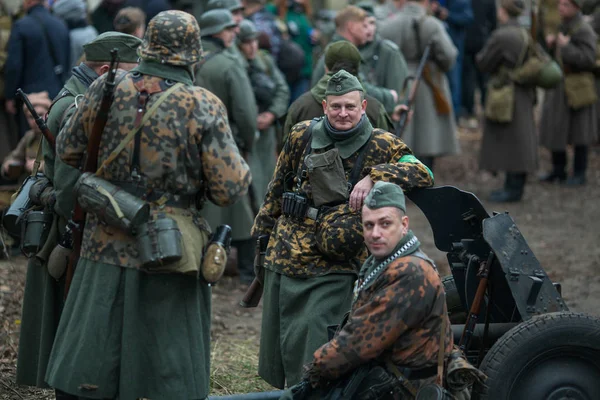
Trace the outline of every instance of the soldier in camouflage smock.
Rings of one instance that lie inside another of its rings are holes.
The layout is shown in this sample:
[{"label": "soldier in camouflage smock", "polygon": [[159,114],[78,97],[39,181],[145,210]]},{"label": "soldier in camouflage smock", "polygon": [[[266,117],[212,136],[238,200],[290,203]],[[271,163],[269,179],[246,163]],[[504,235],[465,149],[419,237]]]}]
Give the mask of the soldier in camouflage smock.
[{"label": "soldier in camouflage smock", "polygon": [[[359,278],[355,285],[352,307],[345,323],[330,341],[315,351],[313,361],[307,368],[305,377],[316,390],[311,398],[322,398],[323,391],[336,384],[345,385],[352,377],[351,373],[361,369],[368,372],[353,398],[362,399],[413,399],[415,390],[423,383],[434,381],[437,374],[438,353],[440,349],[441,335],[444,335],[444,352],[448,356],[452,350],[453,342],[451,326],[446,312],[444,287],[433,263],[419,248],[420,242],[410,229],[402,188],[394,184],[380,181],[375,184],[366,199],[362,211],[363,234],[371,254],[360,269]],[[401,386],[395,375],[400,373],[409,380],[407,386]]]},{"label": "soldier in camouflage smock", "polygon": [[[134,238],[120,229],[99,223],[96,216],[88,214],[85,227],[81,255],[63,313],[48,366],[47,380],[50,385],[82,398],[123,399],[203,399],[208,395],[209,379],[211,294],[209,285],[195,276],[175,273],[151,274],[140,270],[139,252]],[[138,50],[141,64],[130,72],[118,71],[114,98],[99,148],[98,165],[102,164],[139,122],[144,121],[138,134],[139,140],[131,140],[113,162],[100,170],[100,177],[146,200],[150,205],[152,219],[167,215],[194,226],[207,239],[206,225],[196,206],[205,194],[216,204],[227,206],[246,194],[251,180],[248,167],[234,144],[223,103],[207,90],[192,85],[192,65],[201,59],[200,29],[192,15],[178,11],[159,12],[150,22],[142,45]],[[106,74],[92,84],[57,142],[57,156],[74,167],[81,164],[103,93]],[[151,110],[166,90],[175,90],[150,114]],[[156,204],[157,195],[167,203]]]},{"label": "soldier in camouflage smock", "polygon": [[[263,204],[254,224],[252,235],[270,235],[264,268],[258,271],[259,278],[264,273],[264,302],[259,363],[259,374],[272,385],[280,388],[297,383],[302,375],[302,365],[310,361],[314,350],[327,341],[327,326],[338,323],[350,306],[353,283],[360,265],[368,255],[363,240],[359,210],[365,197],[375,181],[387,181],[398,183],[404,190],[432,186],[433,178],[427,168],[413,156],[411,150],[399,139],[392,134],[372,127],[365,115],[366,103],[363,96],[363,88],[357,78],[342,70],[330,78],[324,103],[326,118],[302,122],[294,126],[277,162],[276,170]],[[317,182],[317,167],[310,171],[304,161],[307,156],[326,157],[326,153],[331,155],[340,176],[327,182]],[[303,198],[310,206],[305,215],[291,215],[282,208],[283,196]],[[330,188],[340,188],[345,200],[329,202],[322,197]],[[327,202],[319,206],[316,199]]]},{"label": "soldier in camouflage smock", "polygon": [[[49,273],[46,263],[50,252],[54,248],[59,237],[64,233],[66,222],[71,216],[73,205],[72,189],[81,171],[64,163],[55,156],[54,151],[43,138],[44,174],[50,184],[39,182],[45,186],[44,195],[53,200],[55,214],[53,224],[44,249],[29,261],[23,299],[23,305],[17,365],[17,384],[47,387],[45,380],[46,368],[63,306],[65,278],[63,274],[54,276]],[[119,49],[120,69],[130,69],[137,65],[136,49],[142,41],[133,36],[115,32],[106,32],[84,46],[85,61],[72,69],[72,75],[52,103],[48,112],[47,126],[56,139],[67,121],[76,110],[75,103],[76,96],[82,97],[88,86],[109,68],[110,50],[114,48]],[[66,395],[56,392],[57,399],[67,399]],[[55,180],[54,176],[61,177]]]}]

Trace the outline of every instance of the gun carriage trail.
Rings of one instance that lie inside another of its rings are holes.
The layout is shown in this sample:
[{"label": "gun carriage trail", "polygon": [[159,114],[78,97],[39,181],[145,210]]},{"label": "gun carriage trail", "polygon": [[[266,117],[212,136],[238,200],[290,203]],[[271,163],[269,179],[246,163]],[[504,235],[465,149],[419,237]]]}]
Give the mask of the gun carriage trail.
[{"label": "gun carriage trail", "polygon": [[[531,179],[522,202],[500,205],[494,205],[485,201],[491,191],[500,185],[503,177],[477,171],[477,158],[481,136],[479,131],[461,130],[459,136],[463,152],[461,156],[440,158],[436,174],[436,185],[451,185],[473,193],[480,198],[488,211],[509,212],[538,259],[552,280],[562,283],[562,294],[569,308],[574,311],[600,316],[600,234],[600,146],[591,147],[587,185],[576,189],[564,187],[557,184],[540,184]],[[256,376],[257,355],[260,333],[262,305],[253,309],[245,309],[238,306],[246,288],[237,283],[239,279],[225,277],[213,287],[213,297],[211,355],[213,361],[211,367],[211,394],[232,394],[229,378],[232,370],[241,371],[249,377],[246,391],[269,390],[269,386]],[[5,256],[0,261],[0,399],[52,399],[53,391],[17,386],[14,382],[21,313],[21,303],[25,281],[26,259],[20,255],[7,260]],[[449,269],[445,254],[435,249],[429,224],[416,206],[408,203],[408,213],[411,217],[411,228],[420,238],[423,250],[434,259],[443,275],[448,275]],[[541,167],[550,165],[548,153],[541,152]]]}]

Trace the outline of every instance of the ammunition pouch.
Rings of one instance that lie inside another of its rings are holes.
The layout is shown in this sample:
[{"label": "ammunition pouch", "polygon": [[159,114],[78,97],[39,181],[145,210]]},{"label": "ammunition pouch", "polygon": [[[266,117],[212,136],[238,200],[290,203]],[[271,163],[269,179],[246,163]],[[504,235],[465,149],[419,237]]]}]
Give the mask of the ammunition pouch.
[{"label": "ammunition pouch", "polygon": [[285,192],[282,197],[282,215],[301,221],[305,219],[307,211],[310,206],[309,201],[307,197],[293,192]]},{"label": "ammunition pouch", "polygon": [[137,247],[139,251],[140,269],[150,272],[172,272],[168,269],[164,270],[167,265],[181,260],[183,256],[182,234],[177,223],[174,219],[162,214],[160,214],[145,223],[138,226],[136,231]]},{"label": "ammunition pouch", "polygon": [[362,223],[360,213],[352,210],[348,204],[344,203],[336,206],[325,209],[319,216],[317,220],[317,226],[315,232],[315,238],[317,247],[321,253],[329,259],[342,261],[352,259],[358,256],[365,249],[362,228]]},{"label": "ammunition pouch", "polygon": [[228,225],[220,225],[215,231],[209,244],[208,245],[202,261],[201,272],[204,279],[210,284],[217,282],[222,276],[226,266],[229,249],[231,241],[231,227]]},{"label": "ammunition pouch", "polygon": [[131,234],[135,234],[138,226],[148,221],[150,213],[150,208],[148,203],[132,195],[122,188],[112,183],[98,177],[91,173],[84,173],[78,180],[74,189],[77,200],[84,211],[96,215],[100,221],[110,226],[118,228]]},{"label": "ammunition pouch", "polygon": [[349,187],[344,169],[338,148],[334,148],[322,153],[312,153],[306,157],[305,162],[308,169],[309,180],[311,185],[313,202],[316,207],[326,204],[335,204],[345,202],[349,196]]},{"label": "ammunition pouch", "polygon": [[23,254],[27,257],[32,257],[40,251],[44,245],[47,239],[51,229],[54,217],[53,213],[50,211],[28,211],[21,219],[21,241],[20,248]]},{"label": "ammunition pouch", "polygon": [[32,186],[40,179],[44,178],[43,174],[39,173],[33,176],[28,176],[24,181],[18,191],[12,197],[10,206],[7,210],[3,217],[3,224],[8,233],[15,236],[20,236],[21,232],[21,227],[20,220],[24,213],[34,205],[30,198],[29,194]]}]

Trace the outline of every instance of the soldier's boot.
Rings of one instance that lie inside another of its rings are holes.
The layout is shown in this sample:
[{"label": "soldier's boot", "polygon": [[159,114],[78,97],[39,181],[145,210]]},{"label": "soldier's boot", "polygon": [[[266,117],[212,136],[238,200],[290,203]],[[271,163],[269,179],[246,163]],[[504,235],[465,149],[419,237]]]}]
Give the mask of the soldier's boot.
[{"label": "soldier's boot", "polygon": [[551,172],[544,174],[539,178],[540,182],[550,183],[555,181],[562,182],[566,181],[566,170],[567,158],[566,151],[552,151],[552,160],[553,168]]},{"label": "soldier's boot", "polygon": [[504,187],[503,189],[492,192],[489,198],[491,202],[503,203],[510,202],[517,202],[521,200],[523,195],[526,178],[526,173],[519,173],[507,172],[506,175]]},{"label": "soldier's boot", "polygon": [[575,146],[574,163],[574,173],[572,177],[568,178],[565,184],[568,186],[580,186],[586,184],[586,179],[585,177],[587,168],[588,160],[588,146]]},{"label": "soldier's boot", "polygon": [[246,284],[251,284],[255,276],[254,273],[254,256],[256,241],[257,240],[252,238],[247,240],[239,240],[231,242],[233,247],[234,245],[237,249],[238,257],[238,270],[240,275],[240,279],[241,283]]}]

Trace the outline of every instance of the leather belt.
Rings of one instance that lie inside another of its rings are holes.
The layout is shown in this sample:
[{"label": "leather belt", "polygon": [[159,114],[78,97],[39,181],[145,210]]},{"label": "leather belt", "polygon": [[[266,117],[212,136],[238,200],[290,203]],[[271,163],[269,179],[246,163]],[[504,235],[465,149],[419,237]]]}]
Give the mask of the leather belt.
[{"label": "leather belt", "polygon": [[306,211],[306,215],[305,213],[306,218],[308,218],[317,221],[318,217],[331,208],[332,207],[326,206],[322,206],[317,208],[315,207],[311,207],[309,206]]},{"label": "leather belt", "polygon": [[398,367],[398,370],[403,374],[406,379],[413,380],[420,380],[429,378],[433,377],[437,375],[437,365],[417,369],[406,367]]},{"label": "leather belt", "polygon": [[134,182],[114,181],[110,182],[114,184],[130,194],[150,203],[158,201],[164,197],[167,199],[161,204],[168,206],[182,208],[189,208],[196,205],[196,195],[186,195],[174,194],[160,190],[144,187]]}]

